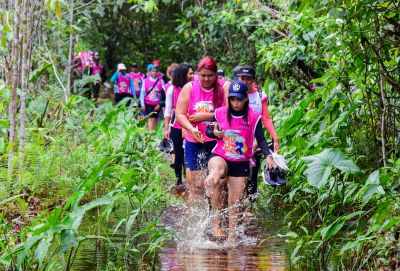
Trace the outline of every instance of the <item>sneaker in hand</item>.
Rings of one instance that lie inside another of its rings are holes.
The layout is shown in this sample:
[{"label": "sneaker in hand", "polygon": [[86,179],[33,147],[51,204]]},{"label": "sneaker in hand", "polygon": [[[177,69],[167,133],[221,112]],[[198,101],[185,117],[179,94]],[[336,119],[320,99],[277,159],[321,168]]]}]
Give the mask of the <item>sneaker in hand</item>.
[{"label": "sneaker in hand", "polygon": [[277,178],[276,174],[274,170],[270,170],[266,167],[262,173],[262,175],[264,183],[270,186],[275,187],[279,185],[277,182]]}]

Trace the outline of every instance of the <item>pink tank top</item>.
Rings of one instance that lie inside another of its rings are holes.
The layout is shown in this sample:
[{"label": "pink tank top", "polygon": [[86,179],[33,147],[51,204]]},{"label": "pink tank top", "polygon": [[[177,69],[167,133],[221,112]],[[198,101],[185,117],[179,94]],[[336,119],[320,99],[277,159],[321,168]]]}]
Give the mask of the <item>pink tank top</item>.
[{"label": "pink tank top", "polygon": [[[156,84],[156,82],[152,82],[149,78],[147,78],[143,81],[144,83],[145,95],[146,95],[144,99],[145,103],[151,105],[158,105],[160,102],[162,87],[162,81],[160,78]],[[151,92],[150,90],[151,88]]]},{"label": "pink tank top", "polygon": [[129,75],[122,76],[124,75],[120,74],[117,81],[118,89],[118,93],[127,93],[131,94],[130,85],[130,80],[131,80]]},{"label": "pink tank top", "polygon": [[212,152],[220,156],[229,161],[239,162],[240,161],[249,161],[253,156],[253,144],[255,136],[255,129],[260,117],[259,113],[250,108],[248,112],[248,124],[245,123],[244,117],[232,117],[230,126],[227,117],[227,113],[228,107],[224,107],[216,110],[215,115],[218,124],[224,132],[223,138],[217,140],[217,144],[214,148]]},{"label": "pink tank top", "polygon": [[[174,86],[173,87],[173,100],[172,107],[174,111],[174,115],[175,115],[175,111],[178,98],[179,94],[180,94],[181,88]],[[176,121],[176,115],[172,123],[172,127],[178,129],[182,129],[181,125]],[[168,89],[167,87],[166,89]]]},{"label": "pink tank top", "polygon": [[[192,82],[192,87],[189,104],[188,111],[188,115],[192,115],[198,112],[204,112],[208,113],[216,111],[213,105],[213,90],[207,91],[201,88],[200,83],[197,79]],[[208,121],[200,123],[192,123],[193,127],[198,127],[198,129],[201,133],[204,139],[204,142],[212,141],[216,139],[207,137],[205,131],[206,127],[209,122]],[[217,88],[220,93],[220,99],[219,103],[223,106],[225,105],[225,101],[223,89],[221,85],[217,82]],[[198,141],[193,137],[189,131],[185,131],[185,139],[191,142],[197,143]]]},{"label": "pink tank top", "polygon": [[103,66],[102,65],[98,65],[94,64],[92,68],[92,75],[98,74],[101,75],[103,70]]}]

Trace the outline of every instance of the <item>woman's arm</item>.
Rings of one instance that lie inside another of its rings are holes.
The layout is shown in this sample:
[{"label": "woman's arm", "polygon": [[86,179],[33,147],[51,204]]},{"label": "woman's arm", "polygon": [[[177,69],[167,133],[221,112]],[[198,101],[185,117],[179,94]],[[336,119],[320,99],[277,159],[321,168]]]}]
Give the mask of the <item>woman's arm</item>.
[{"label": "woman's arm", "polygon": [[187,83],[182,89],[179,95],[177,103],[176,114],[176,118],[178,122],[183,128],[188,130],[190,131],[193,127],[193,126],[187,117],[188,109],[192,87],[191,83]]},{"label": "woman's arm", "polygon": [[116,71],[110,80],[112,83],[115,83],[117,80],[119,76],[119,72],[117,70],[117,73]]},{"label": "woman's arm", "polygon": [[261,150],[266,158],[267,165],[269,169],[275,168],[276,166],[275,162],[273,161],[271,153],[268,147],[268,144],[265,138],[261,122],[258,120],[256,127],[255,133],[255,137],[258,143],[258,145]]},{"label": "woman's arm", "polygon": [[129,87],[131,91],[133,97],[136,98],[136,92],[134,87],[134,83],[131,77],[130,80],[130,86]]},{"label": "woman's arm", "polygon": [[144,80],[142,80],[141,84],[140,99],[140,106],[141,104],[143,111],[144,109],[143,107],[145,106],[144,102],[145,92]]},{"label": "woman's arm", "polygon": [[272,139],[274,144],[274,150],[276,153],[279,149],[279,140],[276,132],[271,118],[270,117],[270,116],[268,108],[268,99],[267,97],[262,99],[262,122],[263,124],[266,128]]},{"label": "woman's arm", "polygon": [[191,82],[188,82],[182,89],[179,95],[177,103],[176,113],[176,117],[178,122],[182,127],[184,129],[188,130],[197,141],[202,143],[204,141],[201,133],[196,126],[196,128],[195,128],[190,121],[187,116],[190,99],[190,95],[192,90],[192,86]]},{"label": "woman's arm", "polygon": [[167,89],[166,94],[165,106],[164,119],[164,136],[165,138],[169,138],[170,134],[170,125],[169,125],[171,117],[172,112],[173,96],[173,92],[174,88],[172,85]]}]

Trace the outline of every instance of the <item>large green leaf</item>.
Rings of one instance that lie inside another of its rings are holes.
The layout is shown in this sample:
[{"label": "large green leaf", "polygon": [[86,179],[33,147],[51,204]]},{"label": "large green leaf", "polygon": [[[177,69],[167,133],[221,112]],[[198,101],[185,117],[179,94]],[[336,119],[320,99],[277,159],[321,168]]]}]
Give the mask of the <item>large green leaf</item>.
[{"label": "large green leaf", "polygon": [[327,183],[333,168],[337,169],[344,173],[348,173],[353,174],[360,172],[360,170],[356,164],[351,160],[346,157],[343,153],[337,150],[327,149],[322,152],[318,154],[310,156],[302,157],[303,161],[308,164],[308,168],[305,170],[305,174],[310,185],[320,188]]}]

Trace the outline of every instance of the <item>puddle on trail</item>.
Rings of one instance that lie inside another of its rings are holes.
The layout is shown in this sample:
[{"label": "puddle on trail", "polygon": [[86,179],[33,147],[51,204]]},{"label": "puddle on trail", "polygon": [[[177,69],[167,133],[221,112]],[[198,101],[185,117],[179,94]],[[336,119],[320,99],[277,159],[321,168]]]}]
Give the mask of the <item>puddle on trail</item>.
[{"label": "puddle on trail", "polygon": [[172,227],[177,230],[176,240],[172,240],[171,244],[161,249],[160,256],[161,270],[166,271],[172,270],[176,271],[203,270],[217,271],[230,270],[289,270],[286,258],[284,243],[275,239],[268,239],[262,243],[261,240],[266,239],[274,233],[282,226],[276,216],[261,220],[254,217],[245,217],[240,225],[238,237],[237,246],[233,247],[229,246],[224,242],[215,242],[210,240],[209,235],[211,219],[208,210],[203,208],[189,211],[185,206],[173,206],[165,210],[162,219],[164,224]]},{"label": "puddle on trail", "polygon": [[[288,258],[285,249],[285,242],[272,238],[268,238],[276,233],[282,225],[282,214],[270,214],[262,219],[253,217],[245,217],[239,230],[238,246],[234,247],[227,246],[224,242],[212,242],[209,237],[210,225],[210,214],[208,208],[189,209],[184,204],[166,207],[161,218],[163,224],[174,228],[177,232],[176,237],[158,251],[159,260],[154,269],[144,269],[142,270],[185,271],[198,271],[247,270],[259,270],[274,271],[289,270]],[[73,270],[106,270],[109,264],[110,252],[106,243],[102,241],[98,244],[94,241],[86,244],[80,248],[73,266]],[[120,243],[123,248],[124,237],[121,232],[111,238],[114,243]],[[91,228],[90,222],[81,226]]]}]

